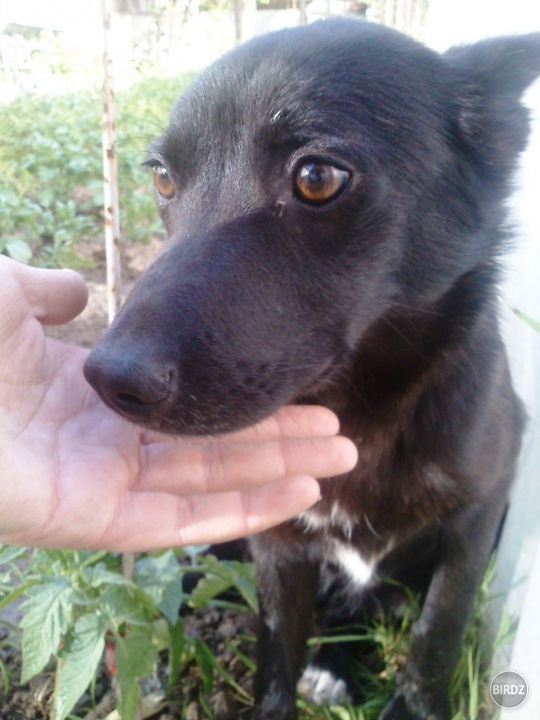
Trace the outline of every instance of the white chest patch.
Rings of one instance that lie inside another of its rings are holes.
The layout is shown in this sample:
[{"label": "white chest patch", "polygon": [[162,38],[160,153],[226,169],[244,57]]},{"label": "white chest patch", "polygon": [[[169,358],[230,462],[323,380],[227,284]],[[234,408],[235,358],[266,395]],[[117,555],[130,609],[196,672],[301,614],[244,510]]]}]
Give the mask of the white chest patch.
[{"label": "white chest patch", "polygon": [[333,558],[341,567],[349,577],[354,584],[361,586],[368,582],[372,574],[375,562],[366,562],[354,547],[335,540],[333,544]]},{"label": "white chest patch", "polygon": [[330,513],[319,513],[316,508],[312,508],[300,514],[296,517],[296,521],[304,526],[307,531],[319,531],[334,528],[341,530],[347,538],[351,537],[355,526],[358,522],[357,518],[350,515],[340,507],[337,501],[333,503]]},{"label": "white chest patch", "polygon": [[304,527],[306,532],[324,532],[327,538],[328,556],[325,560],[338,566],[354,585],[363,586],[370,580],[376,563],[376,557],[372,557],[369,561],[365,560],[353,545],[334,537],[330,534],[330,530],[338,530],[348,539],[352,538],[355,527],[360,522],[365,521],[370,531],[376,534],[368,523],[367,518],[361,519],[348,513],[335,501],[332,506],[330,512],[323,513],[318,511],[317,507],[312,508],[300,514],[295,518],[295,522]]}]

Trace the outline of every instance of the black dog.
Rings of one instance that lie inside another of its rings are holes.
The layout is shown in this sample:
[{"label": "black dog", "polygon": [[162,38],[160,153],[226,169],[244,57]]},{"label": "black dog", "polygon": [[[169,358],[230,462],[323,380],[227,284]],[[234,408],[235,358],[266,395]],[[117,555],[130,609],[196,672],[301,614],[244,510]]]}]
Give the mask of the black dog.
[{"label": "black dog", "polygon": [[[107,404],[131,420],[170,433],[215,434],[252,424],[293,399],[327,405],[340,415],[342,432],[356,441],[361,458],[349,475],[322,484],[322,500],[309,513],[249,541],[258,567],[261,610],[256,686],[257,718],[279,720],[295,719],[295,692],[316,602],[327,601],[327,629],[387,605],[392,594],[382,577],[406,581],[424,593],[423,612],[414,627],[410,655],[395,696],[381,716],[385,719],[447,719],[448,687],[477,586],[482,578],[507,501],[523,425],[523,411],[513,392],[497,321],[497,255],[505,245],[504,206],[517,158],[526,145],[529,117],[519,98],[540,71],[540,34],[482,42],[439,55],[390,29],[358,21],[332,20],[259,38],[229,54],[201,75],[174,109],[169,128],[153,148],[147,164],[154,169],[159,207],[172,242],[147,272],[86,366],[87,378]],[[354,692],[341,654],[322,653],[302,681],[316,698],[335,700],[344,688]]]}]

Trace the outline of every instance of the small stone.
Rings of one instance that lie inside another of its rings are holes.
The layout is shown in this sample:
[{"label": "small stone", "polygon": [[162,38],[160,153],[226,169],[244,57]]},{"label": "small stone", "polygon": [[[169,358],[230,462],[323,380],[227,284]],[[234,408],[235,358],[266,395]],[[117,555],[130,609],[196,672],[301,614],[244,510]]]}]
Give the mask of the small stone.
[{"label": "small stone", "polygon": [[200,716],[198,706],[196,702],[192,702],[187,708],[185,714],[185,720],[200,720]]},{"label": "small stone", "polygon": [[221,637],[229,639],[233,637],[237,634],[237,629],[232,621],[229,620],[222,623],[219,627],[218,632]]},{"label": "small stone", "polygon": [[235,704],[230,694],[224,690],[219,690],[210,700],[211,709],[215,717],[215,720],[237,720],[237,714]]}]

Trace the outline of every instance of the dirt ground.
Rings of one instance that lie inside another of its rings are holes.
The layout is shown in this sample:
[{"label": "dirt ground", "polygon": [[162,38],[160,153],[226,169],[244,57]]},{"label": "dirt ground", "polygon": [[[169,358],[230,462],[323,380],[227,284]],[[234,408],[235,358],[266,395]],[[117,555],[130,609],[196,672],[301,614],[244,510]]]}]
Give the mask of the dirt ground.
[{"label": "dirt ground", "polygon": [[[10,680],[7,684],[5,672],[0,672],[0,720],[50,720],[51,703],[54,686],[54,664],[24,686],[19,685],[21,658],[19,642],[8,626],[17,626],[21,616],[15,603],[0,611],[0,671],[4,668]],[[254,617],[250,614],[231,610],[212,609],[192,612],[186,619],[186,632],[207,642],[216,658],[230,676],[249,693],[251,692],[251,674],[232,649],[231,642],[245,655],[253,656]],[[247,707],[239,695],[231,690],[231,685],[217,678],[212,688],[201,702],[202,684],[200,668],[192,664],[179,679],[172,698],[154,706],[160,709],[153,714],[143,716],[155,720],[202,720],[208,716],[202,709],[202,703],[206,704],[216,720],[234,720],[244,716]],[[88,348],[94,347],[107,328],[107,306],[105,253],[101,243],[90,242],[76,246],[77,253],[83,260],[81,272],[89,286],[89,302],[83,314],[64,326],[48,328],[48,334],[56,338]],[[101,720],[109,717],[115,706],[115,693],[112,681],[103,663],[96,682],[93,703],[89,693],[83,697],[73,714],[86,720]],[[148,244],[127,244],[122,250],[123,297],[127,296],[137,279],[162,248],[162,240],[156,237]],[[167,672],[167,658],[163,656],[163,663],[158,667],[157,678],[148,678],[143,682],[142,693],[152,697],[165,696],[168,681]]]}]

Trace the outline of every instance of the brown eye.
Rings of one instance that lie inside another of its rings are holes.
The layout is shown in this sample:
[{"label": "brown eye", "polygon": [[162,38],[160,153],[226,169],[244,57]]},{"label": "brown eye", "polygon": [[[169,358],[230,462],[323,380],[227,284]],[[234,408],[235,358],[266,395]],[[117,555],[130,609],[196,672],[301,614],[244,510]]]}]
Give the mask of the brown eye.
[{"label": "brown eye", "polygon": [[156,189],[161,196],[166,199],[171,199],[175,193],[175,186],[166,168],[162,165],[158,165],[153,168],[154,181]]},{"label": "brown eye", "polygon": [[349,172],[331,164],[317,161],[309,161],[300,166],[297,171],[295,177],[295,192],[299,198],[314,204],[323,204],[335,198],[345,187],[350,176]]}]

